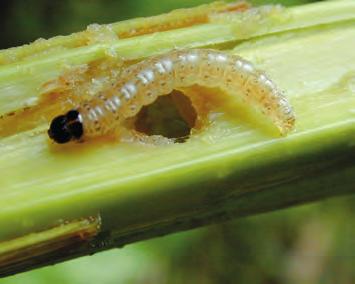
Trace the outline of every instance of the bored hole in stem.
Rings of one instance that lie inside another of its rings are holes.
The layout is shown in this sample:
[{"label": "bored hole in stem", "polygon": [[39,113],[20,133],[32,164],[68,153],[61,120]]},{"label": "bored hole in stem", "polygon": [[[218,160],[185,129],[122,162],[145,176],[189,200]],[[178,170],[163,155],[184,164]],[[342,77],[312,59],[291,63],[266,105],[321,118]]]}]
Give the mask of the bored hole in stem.
[{"label": "bored hole in stem", "polygon": [[193,107],[190,99],[180,91],[174,90],[169,94],[164,96],[160,96],[155,102],[142,108],[136,116],[134,126],[135,130],[142,133],[150,136],[153,135],[160,135],[167,138],[173,139],[177,143],[182,143],[187,141],[191,133],[191,129],[195,126],[197,115],[195,108]]}]

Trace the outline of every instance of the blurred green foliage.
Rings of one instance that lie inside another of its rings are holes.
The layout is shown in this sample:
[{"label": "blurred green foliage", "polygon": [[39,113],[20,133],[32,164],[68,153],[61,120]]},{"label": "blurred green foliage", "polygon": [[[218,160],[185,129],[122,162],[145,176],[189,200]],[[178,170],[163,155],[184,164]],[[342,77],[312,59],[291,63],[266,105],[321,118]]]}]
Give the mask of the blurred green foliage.
[{"label": "blurred green foliage", "polygon": [[[253,283],[257,284],[284,283],[303,283],[307,284],[320,283],[355,283],[355,212],[353,208],[355,196],[350,196],[233,221],[151,240],[87,257],[25,273],[0,280],[0,284],[89,283],[117,284],[122,283]],[[30,1],[1,1],[0,18],[2,29],[1,47],[4,48],[29,42],[39,37],[49,37],[81,30],[91,23],[108,23],[134,17],[157,14],[181,7],[188,7],[207,2],[202,0],[163,1],[151,0],[122,1],[106,0],[48,1],[44,0]],[[306,0],[270,1],[290,5],[311,2]],[[259,5],[267,1],[255,0]]]}]

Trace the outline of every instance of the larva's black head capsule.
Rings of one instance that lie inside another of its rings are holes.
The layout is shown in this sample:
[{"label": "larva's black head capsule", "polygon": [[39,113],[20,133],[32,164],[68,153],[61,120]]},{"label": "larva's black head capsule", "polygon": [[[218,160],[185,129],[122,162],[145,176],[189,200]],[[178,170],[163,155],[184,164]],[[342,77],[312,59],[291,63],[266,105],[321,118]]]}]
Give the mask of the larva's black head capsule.
[{"label": "larva's black head capsule", "polygon": [[51,123],[48,132],[49,137],[56,142],[61,144],[69,142],[71,140],[77,140],[81,138],[83,134],[83,127],[81,118],[80,113],[76,110],[71,110],[64,115],[61,115],[54,118]]}]

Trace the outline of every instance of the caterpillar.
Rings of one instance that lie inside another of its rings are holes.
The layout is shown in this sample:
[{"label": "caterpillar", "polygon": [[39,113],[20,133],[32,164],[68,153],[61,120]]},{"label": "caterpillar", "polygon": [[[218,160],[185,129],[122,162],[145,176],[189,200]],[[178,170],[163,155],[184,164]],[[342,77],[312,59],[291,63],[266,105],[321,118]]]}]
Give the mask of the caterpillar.
[{"label": "caterpillar", "polygon": [[238,56],[211,49],[182,49],[168,52],[164,54],[152,57],[130,66],[123,71],[115,84],[107,90],[99,92],[89,100],[84,101],[75,109],[69,110],[66,114],[55,117],[52,121],[48,131],[49,137],[58,143],[64,143],[74,140],[105,135],[119,131],[124,120],[137,114],[142,107],[152,103],[160,96],[168,94],[174,89],[191,86],[195,84],[207,87],[218,87],[227,94],[233,96],[238,96],[248,104],[253,106],[272,121],[282,135],[286,135],[294,126],[295,120],[292,108],[287,100],[279,89],[262,71],[258,70],[248,61]]}]

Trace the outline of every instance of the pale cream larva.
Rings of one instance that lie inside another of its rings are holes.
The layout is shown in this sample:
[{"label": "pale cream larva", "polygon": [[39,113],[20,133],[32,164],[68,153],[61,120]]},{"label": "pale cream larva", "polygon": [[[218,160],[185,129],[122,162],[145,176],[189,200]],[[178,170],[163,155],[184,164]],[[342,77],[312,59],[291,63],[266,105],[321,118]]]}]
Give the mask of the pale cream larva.
[{"label": "pale cream larva", "polygon": [[129,67],[123,71],[115,85],[109,89],[98,94],[89,101],[85,101],[76,109],[53,119],[48,133],[53,140],[59,143],[65,143],[71,140],[100,136],[115,132],[120,129],[124,120],[137,114],[142,107],[151,103],[159,97],[170,93],[173,89],[190,86],[196,84],[207,87],[218,87],[230,96],[240,96],[242,100],[253,106],[270,119],[279,130],[282,135],[286,135],[294,126],[295,120],[291,106],[276,85],[262,72],[258,70],[249,62],[238,56],[211,49],[186,49],[182,50],[175,50],[140,62]]}]

